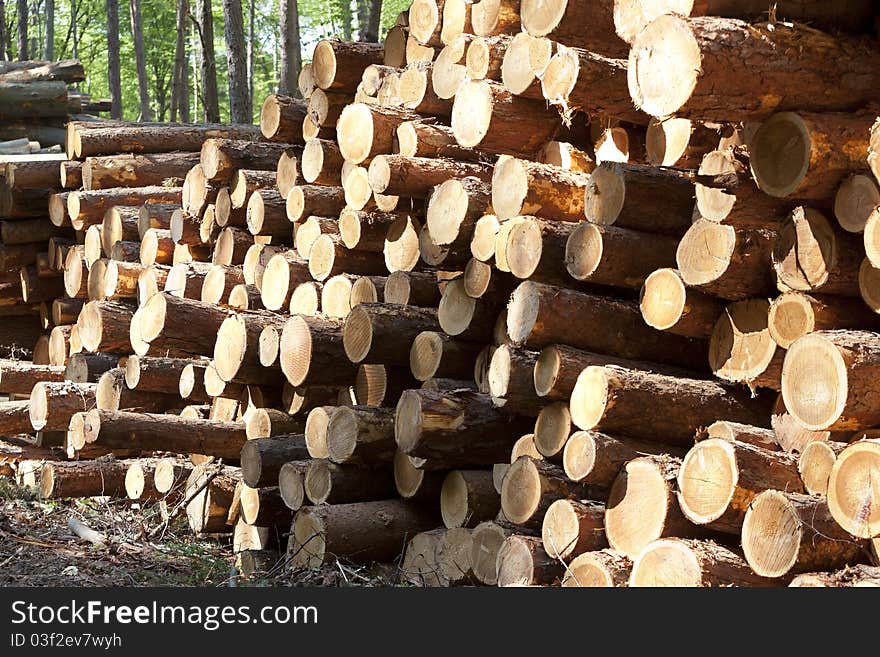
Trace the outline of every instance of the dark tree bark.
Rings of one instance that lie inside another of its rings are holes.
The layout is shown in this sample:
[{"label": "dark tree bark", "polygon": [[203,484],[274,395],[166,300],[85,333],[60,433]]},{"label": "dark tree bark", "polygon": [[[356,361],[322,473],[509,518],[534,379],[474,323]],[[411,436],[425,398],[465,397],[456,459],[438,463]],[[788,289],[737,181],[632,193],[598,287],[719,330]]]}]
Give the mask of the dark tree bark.
[{"label": "dark tree bark", "polygon": [[353,19],[354,17],[349,0],[344,0],[339,4],[340,12],[342,41],[352,41],[353,23]]},{"label": "dark tree bark", "polygon": [[8,57],[7,53],[8,51],[8,44],[5,18],[6,14],[5,9],[5,0],[0,0],[0,61],[6,61]]},{"label": "dark tree bark", "polygon": [[[181,121],[188,122],[188,91],[186,80],[187,63],[186,58],[186,38],[188,22],[189,8],[189,0],[176,0],[176,38],[172,84],[170,115],[171,122],[177,122],[179,116]],[[186,104],[187,112],[183,109]]]},{"label": "dark tree bark", "polygon": [[365,35],[367,31],[367,26],[369,19],[370,0],[357,0],[356,5],[356,15],[359,41],[367,41]]},{"label": "dark tree bark", "polygon": [[20,61],[29,60],[28,35],[28,25],[29,19],[28,4],[27,0],[17,0],[17,54]]},{"label": "dark tree bark", "polygon": [[367,42],[378,42],[380,29],[383,0],[370,0],[370,9],[367,27],[362,39]]},{"label": "dark tree bark", "polygon": [[79,36],[77,23],[78,21],[78,8],[76,0],[71,0],[71,22],[72,44],[72,55],[74,59],[78,59]]},{"label": "dark tree bark", "polygon": [[241,0],[223,0],[224,24],[228,72],[228,82],[230,117],[231,123],[251,123],[253,119],[248,83],[247,68],[247,61]]},{"label": "dark tree bark", "polygon": [[213,17],[211,0],[197,0],[198,24],[202,55],[202,86],[201,93],[204,112],[204,120],[209,123],[220,123],[219,100],[216,73],[216,65],[214,49]]},{"label": "dark tree bark", "polygon": [[152,121],[152,111],[150,107],[149,91],[147,73],[140,4],[140,0],[130,0],[129,4],[131,28],[134,44],[138,83],[140,107],[139,112],[139,121]]},{"label": "dark tree bark", "polygon": [[253,111],[255,93],[254,76],[254,51],[255,29],[255,4],[256,0],[249,0],[249,18],[248,29],[249,31],[247,47],[248,64],[248,85],[251,108]]},{"label": "dark tree bark", "polygon": [[120,72],[119,20],[118,15],[118,0],[106,0],[107,27],[108,63],[109,88],[111,99],[111,119],[121,119],[123,114]]},{"label": "dark tree bark", "polygon": [[278,92],[283,95],[299,97],[298,78],[301,66],[301,48],[299,18],[297,0],[280,0],[280,11],[282,35],[281,44],[281,61]]},{"label": "dark tree bark", "polygon": [[[45,0],[44,12],[45,20],[45,39],[44,58],[49,61],[54,61],[55,57],[54,50],[54,36],[55,32],[54,28],[55,24],[54,16],[55,12],[55,4],[54,0]],[[4,15],[0,12],[0,16]]]}]

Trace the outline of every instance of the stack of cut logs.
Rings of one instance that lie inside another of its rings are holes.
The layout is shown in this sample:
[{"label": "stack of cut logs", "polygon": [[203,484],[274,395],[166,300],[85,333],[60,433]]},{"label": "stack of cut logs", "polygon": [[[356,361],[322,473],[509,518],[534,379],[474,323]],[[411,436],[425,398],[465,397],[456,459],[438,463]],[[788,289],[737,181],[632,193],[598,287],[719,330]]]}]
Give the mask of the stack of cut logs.
[{"label": "stack of cut logs", "polygon": [[880,50],[860,29],[874,24],[871,2],[779,2],[768,25],[764,2],[611,0],[416,0],[381,44],[321,41],[299,77],[303,100],[271,95],[263,105],[260,127],[70,123],[66,162],[37,183],[19,184],[18,170],[7,171],[7,185],[25,197],[31,187],[67,189],[52,194],[40,246],[16,247],[8,239],[21,222],[2,224],[8,282],[4,309],[44,304],[34,361],[6,361],[0,369],[3,432],[37,435],[7,448],[18,478],[52,497],[105,495],[166,502],[185,513],[195,533],[229,533],[243,572],[272,568],[280,557],[294,570],[334,562],[395,562],[403,579],[416,584],[623,586],[879,585],[880,514],[880,350],[880,128],[870,104],[880,101]]}]

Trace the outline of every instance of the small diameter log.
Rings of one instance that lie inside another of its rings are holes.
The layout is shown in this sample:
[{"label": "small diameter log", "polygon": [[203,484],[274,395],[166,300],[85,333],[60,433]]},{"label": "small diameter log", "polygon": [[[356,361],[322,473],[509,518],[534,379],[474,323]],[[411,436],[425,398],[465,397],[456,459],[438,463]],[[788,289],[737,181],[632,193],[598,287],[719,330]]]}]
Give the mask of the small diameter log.
[{"label": "small diameter log", "polygon": [[584,484],[568,481],[560,467],[542,460],[534,459],[528,456],[522,456],[511,464],[503,478],[501,493],[501,510],[507,520],[516,525],[523,525],[531,529],[540,529],[545,513],[552,503],[559,499],[579,499],[592,498],[605,492]]},{"label": "small diameter log", "polygon": [[692,523],[727,533],[739,535],[746,512],[756,495],[766,490],[775,489],[803,493],[796,457],[783,452],[766,450],[752,445],[719,439],[709,439],[698,442],[686,455],[678,475],[678,497],[681,510]]},{"label": "small diameter log", "polygon": [[436,312],[430,309],[413,306],[400,306],[392,304],[369,303],[361,304],[352,310],[345,322],[343,341],[347,356],[354,363],[365,362],[404,366],[409,365],[408,352],[401,354],[400,345],[409,345],[422,331],[439,329]]},{"label": "small diameter log", "polygon": [[581,501],[564,499],[560,499],[553,502],[548,508],[543,519],[541,531],[542,543],[545,551],[549,556],[561,559],[577,556],[585,552],[598,550],[607,546],[604,531],[604,521],[605,507],[603,503],[590,500]]},{"label": "small diameter log", "polygon": [[326,554],[344,558],[364,564],[393,560],[402,550],[407,536],[436,527],[438,523],[437,512],[430,511],[403,500],[385,500],[381,501],[306,507],[299,511],[294,520],[289,550],[292,566],[315,568],[323,564]]},{"label": "small diameter log", "polygon": [[495,350],[490,361],[488,377],[490,393],[496,406],[504,408],[509,412],[521,415],[536,416],[546,404],[535,392],[533,374],[538,352],[503,344]]},{"label": "small diameter log", "polygon": [[492,169],[489,165],[475,162],[461,162],[454,160],[431,158],[409,157],[401,155],[378,155],[371,161],[368,172],[370,185],[374,192],[380,194],[404,196],[417,199],[426,198],[434,187],[451,178],[460,179],[470,177],[477,178],[484,182],[490,182]]},{"label": "small diameter log", "polygon": [[500,510],[500,498],[494,487],[491,470],[454,470],[446,476],[440,494],[440,507],[444,524],[447,528],[466,527],[474,527],[483,521],[495,518]]},{"label": "small diameter log", "polygon": [[674,490],[674,485],[681,460],[667,455],[643,456],[628,462],[615,480],[608,498],[605,519],[606,536],[612,549],[634,560],[648,544],[660,538],[671,537],[690,537],[699,535],[702,530],[690,524],[679,509]]},{"label": "small diameter log", "polygon": [[309,270],[314,280],[323,281],[332,276],[345,273],[350,274],[373,275],[386,271],[384,255],[366,251],[350,250],[345,247],[338,235],[323,234],[314,243],[309,253]]},{"label": "small diameter log", "polygon": [[730,304],[719,318],[713,330],[709,345],[709,364],[716,376],[726,381],[747,384],[752,388],[765,387],[780,390],[783,354],[771,337],[767,323],[767,318],[770,305],[766,299],[750,299]]},{"label": "small diameter log", "polygon": [[66,431],[71,418],[75,413],[87,411],[95,405],[96,384],[63,382],[38,382],[33,388],[30,394],[29,409],[29,415],[33,429],[37,431]]},{"label": "small diameter log", "polygon": [[[629,87],[635,105],[652,116],[661,117],[672,115],[706,120],[749,121],[760,120],[780,110],[842,111],[855,109],[874,99],[866,89],[865,81],[873,80],[878,63],[865,40],[827,35],[797,24],[752,26],[740,20],[710,17],[688,19],[675,15],[666,15],[655,20],[637,35],[632,43],[629,62]],[[725,89],[723,102],[718,102],[717,90],[721,84]],[[829,91],[819,96],[813,92],[821,87]],[[827,80],[840,81],[829,90]],[[658,80],[674,80],[675,84],[667,84]],[[799,84],[791,86],[795,76]]]},{"label": "small diameter log", "polygon": [[678,270],[670,268],[661,268],[648,275],[641,289],[639,306],[645,323],[656,329],[682,336],[703,339],[710,337],[718,318],[724,311],[723,303],[717,299],[687,286]]},{"label": "small diameter log", "polygon": [[875,213],[875,209],[880,203],[880,190],[874,178],[867,174],[855,174],[845,179],[837,189],[834,200],[834,213],[839,225],[847,232],[860,233],[864,231],[869,220]]},{"label": "small diameter log", "polygon": [[409,355],[410,368],[415,378],[419,381],[425,381],[434,377],[460,379],[466,379],[472,374],[474,362],[478,352],[482,347],[477,343],[459,342],[451,339],[443,333],[432,331],[424,331],[416,336],[412,343]]},{"label": "small diameter log", "polygon": [[184,461],[173,458],[164,458],[158,460],[155,466],[154,473],[154,480],[153,484],[156,490],[162,494],[167,494],[176,489],[181,488],[192,470],[192,466]]},{"label": "small diameter log", "polygon": [[[707,426],[720,417],[758,426],[769,421],[769,404],[751,399],[748,393],[714,382],[652,373],[613,365],[587,367],[581,374],[573,391],[570,406],[572,420],[580,429],[601,431],[684,446],[692,442],[696,427]],[[648,423],[644,422],[642,415],[644,409],[659,404],[665,412]]]},{"label": "small diameter log", "polygon": [[809,573],[799,575],[792,580],[789,586],[794,587],[875,587],[880,586],[880,568],[874,566],[854,565],[832,573],[825,572]]},{"label": "small diameter log", "polygon": [[770,335],[779,346],[786,349],[799,338],[814,331],[836,329],[863,328],[877,325],[876,315],[860,300],[843,297],[820,295],[810,295],[800,292],[786,292],[777,297],[771,304],[768,319]]},{"label": "small diameter log", "polygon": [[687,169],[699,168],[704,156],[708,153],[717,149],[721,138],[721,131],[702,123],[692,122],[688,119],[675,117],[660,119],[651,119],[647,127],[645,143],[647,162],[654,166],[666,166]]},{"label": "small diameter log", "polygon": [[337,90],[347,93],[353,92],[359,83],[362,70],[370,64],[381,64],[383,57],[382,44],[363,42],[345,42],[332,39],[323,39],[316,45],[312,60],[312,73],[317,88],[325,90]]},{"label": "small diameter log", "polygon": [[7,394],[14,394],[29,395],[34,385],[40,381],[51,382],[60,382],[64,380],[65,368],[59,366],[39,365],[27,361],[5,360],[0,360],[0,392]]},{"label": "small diameter log", "polygon": [[326,429],[327,458],[336,463],[350,464],[371,467],[392,462],[396,452],[395,433],[393,424],[394,412],[389,408],[377,408],[364,406],[338,407],[330,416]]},{"label": "small diameter log", "polygon": [[393,272],[388,278],[384,290],[384,302],[389,303],[427,307],[433,307],[439,303],[441,296],[436,275],[430,272],[401,272]]},{"label": "small diameter log", "polygon": [[730,300],[736,300],[773,294],[773,280],[770,250],[779,248],[779,243],[774,244],[775,232],[764,230],[740,229],[700,218],[695,221],[682,238],[676,253],[677,268],[685,284],[707,294]]},{"label": "small diameter log", "polygon": [[283,152],[289,148],[286,144],[215,138],[209,138],[202,144],[200,156],[200,165],[205,176],[209,181],[220,182],[230,182],[233,173],[238,169],[254,169],[272,171],[276,169],[279,158]]},{"label": "small diameter log", "polygon": [[356,375],[357,367],[348,360],[343,343],[343,330],[341,322],[318,318],[294,315],[285,324],[281,335],[280,352],[280,361],[281,367],[289,383],[294,386],[309,385],[350,385]]},{"label": "small diameter log", "polygon": [[77,462],[46,462],[40,472],[40,493],[43,498],[52,499],[103,496],[123,499],[127,497],[125,481],[129,463],[122,461],[85,460]]},{"label": "small diameter log", "polygon": [[[447,158],[459,161],[477,161],[486,157],[474,149],[462,147],[457,143],[452,129],[446,126],[415,121],[406,121],[398,126],[396,130],[396,150],[398,154],[409,157],[432,158]],[[436,68],[432,79],[437,80]]]},{"label": "small diameter log", "polygon": [[659,454],[683,454],[685,450],[658,443],[637,441],[629,438],[616,438],[596,431],[576,431],[567,440],[563,453],[563,467],[566,475],[570,480],[602,487],[610,488],[616,478],[626,463],[641,456]]},{"label": "small diameter log", "polygon": [[818,570],[832,570],[863,561],[866,557],[866,542],[853,538],[834,521],[824,498],[807,496],[798,493],[769,490],[755,497],[746,514],[742,530],[742,544],[746,560],[756,574],[766,577],[778,578],[803,572]]},{"label": "small diameter log", "polygon": [[130,124],[123,126],[106,124],[99,127],[86,129],[82,123],[74,126],[75,138],[70,159],[81,159],[89,156],[127,152],[148,153],[170,152],[175,151],[198,152],[206,138],[219,137],[234,139],[252,139],[257,137],[259,133],[258,127],[250,125],[190,124],[163,125],[158,130],[155,124]]},{"label": "small diameter log", "polygon": [[496,565],[498,587],[546,585],[551,584],[560,578],[564,569],[563,565],[559,561],[548,556],[544,550],[540,538],[531,536],[513,535],[505,539],[498,551]]},{"label": "small diameter log", "polygon": [[268,438],[292,434],[302,434],[305,429],[305,419],[301,417],[296,417],[285,412],[272,408],[250,408],[246,413],[244,419],[246,426],[246,433],[249,440]]},{"label": "small diameter log", "polygon": [[454,250],[464,250],[469,242],[477,222],[488,209],[490,201],[490,187],[478,178],[469,177],[458,180],[447,180],[434,188],[428,201],[426,214],[427,226],[432,242],[440,246],[447,246]]},{"label": "small diameter log", "polygon": [[880,422],[873,399],[873,383],[880,353],[876,334],[866,331],[821,331],[804,336],[791,345],[786,353],[782,374],[782,395],[788,412],[805,428],[813,431],[830,430],[860,430],[870,428]]},{"label": "small diameter log", "polygon": [[825,200],[832,197],[841,182],[851,173],[864,168],[871,126],[876,118],[876,113],[828,114],[781,112],[765,121],[749,140],[748,145],[752,172],[759,188],[772,197]]},{"label": "small diameter log", "polygon": [[408,390],[400,397],[395,414],[395,437],[399,448],[406,454],[428,459],[432,468],[481,466],[503,461],[517,437],[526,432],[527,423],[518,418],[509,416],[496,409],[489,396],[466,390],[458,390],[444,393],[427,390]]},{"label": "small diameter log", "polygon": [[584,211],[583,198],[589,179],[589,175],[548,165],[507,156],[501,156],[495,166],[492,175],[492,206],[497,217],[503,219],[519,215],[538,213],[543,219],[578,222],[583,219]]},{"label": "small diameter log", "polygon": [[628,585],[632,564],[630,560],[609,549],[599,550],[600,551],[585,552],[574,558],[568,565],[561,584],[564,587],[623,587]]},{"label": "small diameter log", "polygon": [[157,348],[159,353],[166,348],[197,356],[212,354],[220,327],[227,315],[223,310],[211,304],[191,299],[179,298],[167,293],[153,295],[142,308],[143,316],[140,327],[142,339]]},{"label": "small diameter log", "polygon": [[67,205],[68,215],[74,228],[78,230],[84,230],[90,226],[101,222],[106,211],[115,205],[128,206],[138,206],[146,202],[180,203],[182,199],[180,187],[149,186],[134,188],[115,188],[103,190],[70,192],[67,198]]},{"label": "small diameter log", "polygon": [[247,206],[247,229],[253,236],[268,236],[282,243],[292,241],[292,227],[288,220],[286,200],[276,190],[265,189],[255,191],[249,198]]},{"label": "small diameter log", "polygon": [[388,499],[394,495],[394,484],[389,472],[377,471],[373,469],[360,468],[356,466],[340,465],[321,459],[315,459],[310,461],[305,474],[304,487],[306,497],[314,504],[344,504]]},{"label": "small diameter log", "polygon": [[30,433],[33,431],[28,399],[19,401],[10,401],[0,402],[0,430],[4,436],[14,436],[20,434]]},{"label": "small diameter log", "polygon": [[415,467],[423,463],[421,459],[413,458],[398,451],[395,456],[393,464],[395,486],[398,494],[405,499],[414,499],[435,502],[440,493],[446,474],[441,471],[430,471]]},{"label": "small diameter log", "polygon": [[496,562],[498,552],[507,537],[512,533],[511,529],[503,527],[495,522],[488,521],[479,524],[472,532],[471,566],[474,576],[483,584],[494,586],[497,582],[497,571]]},{"label": "small diameter log", "polygon": [[266,527],[287,526],[292,520],[292,511],[286,505],[281,497],[278,486],[258,488],[252,488],[246,485],[242,487],[240,498],[240,511],[241,519],[247,524],[260,527]]},{"label": "small diameter log", "polygon": [[547,3],[543,3],[532,0],[523,0],[520,7],[520,13],[523,30],[534,36],[547,37],[564,44],[583,48],[611,56],[625,56],[628,51],[627,44],[614,33],[614,0],[601,0],[585,4],[563,0]]},{"label": "small diameter log", "polygon": [[130,389],[125,385],[125,368],[112,368],[104,373],[98,381],[95,400],[95,404],[98,409],[115,411],[122,409],[161,413],[179,404],[177,395],[170,395],[165,393]]},{"label": "small diameter log", "polygon": [[84,349],[93,352],[103,352],[124,354],[130,353],[129,334],[129,327],[134,311],[134,307],[126,303],[118,301],[92,301],[85,305],[77,321],[79,336]]},{"label": "small diameter log", "polygon": [[179,416],[93,409],[88,415],[86,422],[87,441],[113,448],[119,447],[138,448],[145,451],[164,450],[180,453],[197,453],[230,460],[237,460],[246,441],[244,423],[186,419]]},{"label": "small diameter log", "polygon": [[303,221],[310,216],[332,217],[337,216],[346,204],[344,190],[340,187],[317,185],[299,185],[292,188],[287,196],[286,205],[286,214],[289,221],[295,223]]},{"label": "small diameter log", "polygon": [[859,272],[862,262],[860,237],[835,227],[822,213],[812,208],[798,207],[785,220],[773,247],[772,260],[778,287],[783,290],[809,291],[853,297],[859,297]]},{"label": "small diameter log", "polygon": [[282,499],[289,509],[297,512],[302,506],[305,501],[304,484],[304,479],[310,460],[301,460],[299,461],[288,461],[281,465],[278,477],[278,486]]},{"label": "small diameter log", "polygon": [[230,508],[235,497],[236,486],[240,484],[240,474],[236,468],[208,464],[194,467],[187,480],[183,499],[189,500],[186,507],[187,520],[191,529],[197,533],[229,533],[233,528],[227,523]]},{"label": "small diameter log", "polygon": [[814,441],[805,447],[798,461],[798,468],[805,492],[811,495],[826,495],[831,472],[838,456],[846,446],[845,443]]},{"label": "small diameter log", "polygon": [[[587,219],[597,224],[614,225],[625,228],[680,237],[687,231],[692,222],[694,190],[692,180],[682,172],[671,169],[662,169],[641,165],[606,162],[595,168],[585,189],[584,212]],[[664,209],[657,213],[657,207]]]},{"label": "small diameter log", "polygon": [[341,152],[334,141],[322,139],[312,139],[306,142],[300,164],[301,172],[304,180],[308,183],[313,184],[339,186],[341,183],[340,170],[344,162]]},{"label": "small diameter log", "polygon": [[261,107],[259,124],[261,133],[267,140],[285,144],[298,143],[301,139],[302,123],[306,116],[307,103],[300,99],[278,94],[270,94],[264,101]]},{"label": "small diameter log", "polygon": [[227,317],[218,328],[213,353],[213,361],[217,373],[223,381],[261,385],[274,383],[277,379],[277,369],[264,368],[260,361],[260,334],[266,326],[273,326],[280,331],[285,321],[283,317],[266,311],[250,311]]},{"label": "small diameter log", "polygon": [[869,432],[864,439],[853,443],[840,453],[832,469],[828,484],[827,499],[830,512],[837,524],[851,535],[862,538],[872,538],[880,535],[880,506],[875,503],[878,485],[877,473],[880,468],[880,444],[876,432]]},{"label": "small diameter log", "polygon": [[167,203],[156,203],[150,202],[142,205],[139,210],[138,221],[138,231],[141,238],[148,229],[152,228],[164,230],[169,230],[171,225],[171,219],[174,213],[180,206],[175,204]]},{"label": "small diameter log", "polygon": [[418,119],[418,115],[402,108],[354,103],[344,108],[337,123],[337,138],[340,151],[345,160],[354,164],[359,164],[377,155],[392,152],[394,139],[398,125],[406,121],[414,121]]},{"label": "small diameter log", "polygon": [[71,355],[64,370],[64,379],[77,383],[96,383],[105,372],[118,366],[119,359],[116,355],[104,353],[77,353]]},{"label": "small diameter log", "polygon": [[780,451],[780,445],[776,442],[776,438],[772,429],[763,428],[725,420],[719,420],[708,426],[703,437],[697,437],[697,440],[708,438],[716,438],[732,442],[745,443],[771,451]]},{"label": "small diameter log", "polygon": [[420,63],[414,63],[402,71],[397,79],[396,95],[402,107],[422,114],[441,117],[447,117],[451,114],[452,101],[439,98],[432,86],[432,68]]},{"label": "small diameter log", "polygon": [[[222,230],[217,238],[210,260],[212,264],[221,265],[239,265],[244,263],[245,256],[249,248],[253,245],[255,237],[246,230],[228,226]],[[288,233],[293,231],[288,226]],[[262,236],[257,239],[266,239]]]},{"label": "small diameter log", "polygon": [[261,286],[261,299],[265,308],[269,310],[279,310],[285,307],[290,301],[293,292],[300,284],[310,281],[308,263],[291,250],[287,250],[271,256],[263,272],[263,282]]},{"label": "small diameter log", "polygon": [[199,153],[173,153],[141,154],[123,154],[86,158],[82,167],[82,186],[84,190],[89,191],[121,187],[135,188],[156,185],[164,185],[167,179],[183,179],[191,168],[199,162]]},{"label": "small diameter log", "polygon": [[846,441],[850,439],[852,432],[815,431],[804,428],[800,422],[786,408],[782,394],[778,394],[771,415],[771,426],[773,430],[775,440],[784,451],[801,453],[808,444],[815,441]]},{"label": "small diameter log", "polygon": [[229,198],[232,209],[239,209],[245,207],[250,196],[255,190],[260,189],[272,188],[276,186],[277,181],[275,172],[247,169],[239,169],[234,176],[229,188]]},{"label": "small diameter log", "polygon": [[773,586],[773,582],[754,573],[742,557],[729,549],[713,542],[688,539],[668,538],[652,542],[635,558],[629,583],[629,587],[686,587]]},{"label": "small diameter log", "polygon": [[[641,232],[613,226],[604,226],[583,221],[568,237],[565,249],[565,263],[569,274],[577,280],[586,282],[626,288],[640,289],[649,275],[657,269],[674,264],[679,241],[672,237]],[[513,230],[521,231],[524,227],[518,226]],[[511,255],[508,250],[508,261]]]},{"label": "small diameter log", "polygon": [[[567,344],[573,347],[632,359],[687,366],[694,370],[705,369],[704,355],[700,355],[699,341],[660,332],[643,324],[637,303],[609,299],[575,291],[526,281],[514,290],[508,310],[507,323],[508,336],[515,343],[537,349],[556,343]],[[583,323],[573,327],[569,319],[574,316],[583,318]],[[596,327],[604,327],[602,331],[592,330]]]},{"label": "small diameter log", "polygon": [[501,67],[501,82],[506,90],[520,97],[532,99],[539,101],[543,99],[540,86],[540,77],[546,69],[554,51],[553,42],[548,39],[534,37],[525,32],[513,36],[505,52]]},{"label": "small diameter log", "polygon": [[456,94],[452,112],[451,125],[459,145],[466,147],[478,147],[485,151],[510,154],[515,156],[536,153],[543,144],[553,139],[559,127],[554,110],[532,100],[515,96],[498,84],[483,80],[471,80],[463,83]]}]

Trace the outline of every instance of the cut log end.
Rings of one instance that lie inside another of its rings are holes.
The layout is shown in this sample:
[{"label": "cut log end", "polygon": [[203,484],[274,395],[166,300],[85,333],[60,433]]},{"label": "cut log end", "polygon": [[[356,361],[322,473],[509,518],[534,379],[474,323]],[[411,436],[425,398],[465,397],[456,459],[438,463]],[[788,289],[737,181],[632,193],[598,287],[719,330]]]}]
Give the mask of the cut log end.
[{"label": "cut log end", "polygon": [[749,564],[756,574],[767,577],[781,577],[790,571],[797,561],[801,543],[801,520],[782,491],[764,491],[752,500],[742,528],[742,544],[744,553]]},{"label": "cut log end", "polygon": [[772,197],[785,198],[797,190],[809,170],[812,150],[810,132],[801,117],[793,112],[783,112],[775,115],[763,123],[749,142],[750,164],[756,182],[761,190]]},{"label": "cut log end", "polygon": [[678,476],[679,504],[684,514],[693,522],[700,525],[708,524],[721,517],[728,508],[735,492],[739,474],[733,446],[729,441],[718,439],[709,439],[697,443],[685,456]]},{"label": "cut log end", "polygon": [[880,441],[875,439],[860,441],[852,444],[839,455],[832,469],[828,484],[827,496],[829,509],[835,521],[849,534],[862,538],[870,538],[880,536],[880,505],[876,502],[880,497]]},{"label": "cut log end", "polygon": [[819,431],[830,427],[842,415],[848,396],[848,379],[846,363],[835,345],[818,334],[810,334],[799,339],[790,346],[784,360],[782,378],[782,396],[789,413],[805,428],[814,431]]},{"label": "cut log end", "polygon": [[373,329],[369,312],[362,307],[357,307],[350,312],[346,320],[343,335],[343,343],[346,354],[353,363],[359,363],[368,355],[371,349],[373,340]]},{"label": "cut log end", "polygon": [[533,459],[524,457],[510,465],[502,483],[501,502],[502,511],[505,517],[515,524],[522,524],[528,521],[537,511],[541,502],[542,492],[541,477]]},{"label": "cut log end", "polygon": [[640,301],[640,309],[645,322],[650,326],[659,330],[666,330],[676,325],[684,313],[688,290],[677,271],[666,268],[657,270],[649,275],[646,279],[641,292]]},{"label": "cut log end", "polygon": [[414,340],[410,350],[410,367],[413,374],[418,381],[425,381],[433,377],[442,362],[444,341],[441,335],[432,331],[426,331],[419,334]]},{"label": "cut log end", "polygon": [[492,116],[494,102],[491,89],[486,81],[467,81],[460,86],[456,94],[452,112],[451,120],[453,132],[459,145],[467,147],[474,147],[481,143],[488,132]]}]

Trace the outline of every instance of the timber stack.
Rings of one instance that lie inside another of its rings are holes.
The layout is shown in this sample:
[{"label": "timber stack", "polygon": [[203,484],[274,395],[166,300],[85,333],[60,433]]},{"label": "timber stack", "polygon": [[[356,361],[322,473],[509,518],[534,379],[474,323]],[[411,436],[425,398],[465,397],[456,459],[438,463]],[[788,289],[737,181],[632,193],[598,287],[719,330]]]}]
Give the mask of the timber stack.
[{"label": "timber stack", "polygon": [[49,203],[52,232],[12,267],[22,296],[8,292],[8,308],[43,302],[41,336],[30,360],[6,361],[0,370],[6,434],[26,434],[15,474],[51,497],[107,495],[143,500],[174,499],[195,532],[229,535],[243,571],[265,566],[283,552],[290,568],[315,568],[333,560],[396,563],[403,579],[418,585],[583,586],[877,586],[880,482],[880,318],[880,122],[880,52],[863,27],[873,25],[872,3],[779,3],[770,24],[758,3],[702,2],[682,16],[682,3],[543,0],[416,0],[380,44],[321,41],[298,79],[302,100],[273,94],[263,104],[260,127],[69,123],[62,190]]}]

